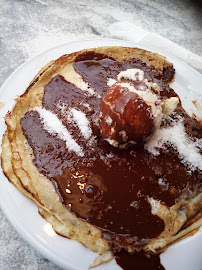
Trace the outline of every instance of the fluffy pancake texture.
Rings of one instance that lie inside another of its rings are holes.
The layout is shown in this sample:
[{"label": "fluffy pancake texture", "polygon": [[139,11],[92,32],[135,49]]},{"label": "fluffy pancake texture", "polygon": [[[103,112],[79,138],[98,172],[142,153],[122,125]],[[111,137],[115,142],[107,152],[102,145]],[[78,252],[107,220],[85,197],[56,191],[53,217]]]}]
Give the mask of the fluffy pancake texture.
[{"label": "fluffy pancake texture", "polygon": [[[2,146],[1,163],[4,173],[7,177],[20,191],[37,204],[40,214],[49,222],[57,233],[65,237],[77,240],[92,250],[103,256],[91,266],[95,266],[103,262],[111,259],[113,251],[110,242],[103,235],[99,227],[91,224],[85,220],[78,217],[65,206],[53,182],[41,173],[33,162],[34,157],[34,153],[23,132],[21,120],[27,113],[35,108],[43,108],[42,102],[45,86],[49,84],[54,77],[58,75],[62,76],[68,82],[85,91],[90,96],[95,89],[89,88],[85,88],[85,82],[80,74],[75,70],[73,65],[78,57],[90,52],[107,55],[118,61],[124,61],[136,58],[142,61],[147,65],[153,68],[165,81],[170,82],[173,80],[174,71],[172,64],[159,54],[135,48],[113,47],[99,47],[62,56],[58,59],[47,64],[35,77],[23,95],[16,99],[16,103],[12,111],[7,114],[5,118],[7,129],[3,137]],[[146,253],[159,253],[166,249],[168,245],[196,231],[202,223],[201,213],[202,201],[201,189],[199,185],[193,192],[188,192],[184,191],[173,205],[169,206],[153,198],[148,198],[151,205],[151,210],[153,215],[157,215],[164,223],[164,230],[157,236],[141,247]],[[124,248],[130,252],[134,252],[134,246],[127,239]]]}]

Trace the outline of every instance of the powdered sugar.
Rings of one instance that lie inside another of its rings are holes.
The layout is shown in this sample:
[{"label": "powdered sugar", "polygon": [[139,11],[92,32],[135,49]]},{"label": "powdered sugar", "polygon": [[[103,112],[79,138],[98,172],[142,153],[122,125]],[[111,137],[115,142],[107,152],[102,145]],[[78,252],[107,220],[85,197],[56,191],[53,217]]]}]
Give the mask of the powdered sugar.
[{"label": "powdered sugar", "polygon": [[[91,137],[92,133],[92,129],[90,128],[90,124],[84,112],[81,111],[74,108],[72,108],[68,107],[68,105],[60,102],[57,106],[65,117],[69,123],[76,123],[82,134],[85,139],[89,139]],[[85,104],[89,106],[88,109],[90,109],[90,106],[87,104]]]},{"label": "powdered sugar", "polygon": [[169,185],[163,178],[159,178],[158,180],[158,184],[161,186],[162,190],[167,190],[169,186]]},{"label": "powdered sugar", "polygon": [[92,130],[91,130],[89,122],[85,114],[81,111],[77,110],[73,108],[71,108],[70,111],[71,115],[72,113],[73,119],[77,124],[81,132],[85,139],[89,139],[90,138],[92,134]]},{"label": "powdered sugar", "polygon": [[160,202],[152,198],[148,198],[148,200],[152,208],[151,211],[154,216],[158,211],[159,210],[161,205]]},{"label": "powdered sugar", "polygon": [[58,108],[64,116],[65,115],[67,114],[68,106],[67,104],[63,103],[60,101],[59,102],[57,105],[57,109]]},{"label": "powdered sugar", "polygon": [[92,110],[89,104],[87,103],[82,103],[82,105],[88,109],[90,112]]},{"label": "powdered sugar", "polygon": [[82,149],[72,137],[66,128],[55,114],[43,108],[36,107],[35,109],[39,114],[44,126],[44,129],[48,131],[50,134],[57,135],[57,137],[61,139],[66,142],[66,145],[68,149],[70,152],[72,151],[76,153],[80,156],[82,156],[84,155]]},{"label": "powdered sugar", "polygon": [[79,83],[78,86],[82,91],[87,92],[87,94],[88,94],[92,95],[90,96],[97,95],[95,91],[90,87],[89,87],[88,83],[82,81],[82,82]]},{"label": "powdered sugar", "polygon": [[169,143],[175,147],[179,153],[179,156],[183,163],[189,166],[190,170],[194,170],[194,169],[198,168],[202,171],[202,157],[200,153],[199,154],[199,149],[202,149],[202,139],[198,140],[194,142],[189,138],[185,131],[184,126],[182,120],[178,120],[180,121],[173,123],[175,124],[169,127],[157,129],[153,136],[152,136],[146,144],[145,147],[148,151],[154,155],[159,155],[159,148],[165,148],[164,144],[168,144]]}]

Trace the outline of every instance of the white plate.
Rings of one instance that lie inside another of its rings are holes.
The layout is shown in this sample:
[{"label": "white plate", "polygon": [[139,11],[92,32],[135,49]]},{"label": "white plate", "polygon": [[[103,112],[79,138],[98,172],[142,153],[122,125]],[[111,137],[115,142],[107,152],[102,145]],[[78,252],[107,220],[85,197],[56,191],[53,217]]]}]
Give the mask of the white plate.
[{"label": "white plate", "polygon": [[[87,270],[89,265],[97,255],[78,242],[64,238],[56,234],[49,223],[48,223],[38,214],[36,205],[21,193],[11,184],[8,181],[1,169],[0,174],[0,204],[2,209],[15,228],[22,236],[30,244],[45,257],[62,268],[70,270]],[[133,47],[138,47],[154,51],[154,49],[146,47],[141,47],[129,42],[114,40],[96,40],[92,41],[86,41],[67,44],[52,49],[30,60],[18,68],[7,80],[0,89],[0,102],[5,102],[6,104],[0,112],[0,139],[6,128],[3,118],[9,109],[11,111],[16,95],[22,94],[28,86],[30,82],[40,69],[51,60],[55,59],[64,54],[66,54],[86,48],[109,45],[115,45]],[[169,247],[167,251],[161,255],[161,260],[166,270],[202,270],[202,228],[193,236],[185,239]],[[167,57],[167,59],[173,63],[176,70],[176,74],[175,81],[172,86],[180,96],[184,107],[191,113],[199,114],[191,100],[201,99],[202,87],[202,75],[193,69],[185,63],[165,53],[159,52]],[[99,270],[115,270],[120,268],[114,260],[95,269]]]}]

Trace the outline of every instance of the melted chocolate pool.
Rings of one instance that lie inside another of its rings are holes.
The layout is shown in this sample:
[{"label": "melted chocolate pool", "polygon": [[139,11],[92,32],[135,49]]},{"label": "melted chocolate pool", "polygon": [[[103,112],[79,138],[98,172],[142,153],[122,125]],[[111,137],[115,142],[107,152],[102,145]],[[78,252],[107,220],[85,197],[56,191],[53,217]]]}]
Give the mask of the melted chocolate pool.
[{"label": "melted chocolate pool", "polygon": [[123,250],[117,254],[116,257],[116,261],[118,265],[127,270],[165,270],[165,269],[160,263],[160,259],[159,255],[154,255],[151,257],[150,258],[146,257],[144,253],[138,253],[130,254],[127,252]]},{"label": "melted chocolate pool", "polygon": [[[75,140],[82,148],[84,156],[80,156],[73,151],[68,151],[65,142],[56,136],[49,133],[45,130],[41,119],[37,111],[29,111],[21,120],[23,131],[34,153],[34,163],[40,172],[51,180],[61,198],[63,204],[79,218],[88,222],[100,228],[103,238],[108,240],[114,252],[119,252],[129,246],[135,251],[139,250],[152,239],[158,236],[164,230],[164,222],[158,216],[151,214],[151,208],[148,198],[153,198],[168,206],[173,205],[182,192],[192,190],[200,182],[198,170],[191,174],[187,172],[187,168],[181,163],[177,153],[171,147],[157,156],[150,155],[143,147],[137,148],[133,147],[126,150],[120,150],[110,145],[100,137],[98,121],[101,99],[107,90],[107,78],[115,78],[120,71],[132,68],[139,68],[143,70],[147,79],[157,83],[160,87],[161,98],[167,98],[176,95],[159,73],[139,60],[133,58],[129,61],[120,62],[101,54],[87,53],[78,57],[74,65],[75,69],[92,88],[96,90],[100,97],[94,96],[88,97],[84,92],[65,80],[62,76],[55,76],[45,88],[43,99],[43,107],[57,115]],[[123,251],[117,255],[117,261],[119,265],[128,270],[133,269],[163,269],[157,256],[148,262],[154,265],[153,268],[139,268],[133,266],[142,264],[147,262],[144,256],[130,255]],[[84,138],[75,122],[68,120],[67,115],[70,107],[85,113],[93,133],[88,139]],[[198,122],[194,122],[196,135],[201,133]],[[189,118],[179,105],[179,109],[184,115],[188,122]],[[166,184],[160,186],[160,182]]]}]

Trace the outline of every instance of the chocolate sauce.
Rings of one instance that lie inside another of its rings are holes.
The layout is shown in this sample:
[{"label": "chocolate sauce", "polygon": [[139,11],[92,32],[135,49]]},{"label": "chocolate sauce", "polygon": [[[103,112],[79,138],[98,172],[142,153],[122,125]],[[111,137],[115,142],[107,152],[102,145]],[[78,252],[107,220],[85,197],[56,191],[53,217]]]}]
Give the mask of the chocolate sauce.
[{"label": "chocolate sauce", "polygon": [[[160,94],[161,98],[168,98],[173,96],[177,96],[173,89],[171,89],[164,79],[165,78],[164,74],[162,75],[152,67],[147,65],[146,63],[136,58],[133,58],[127,61],[116,61],[112,58],[102,54],[98,54],[93,52],[89,52],[76,58],[74,65],[74,69],[83,77],[83,80],[87,82],[91,87],[95,88],[98,93],[102,96],[104,95],[108,88],[107,83],[107,78],[117,79],[117,75],[122,71],[133,68],[140,69],[144,71],[144,75],[147,80],[158,84],[160,88]],[[167,73],[166,78],[172,79],[174,70]],[[135,84],[137,88],[137,83],[135,83]]]},{"label": "chocolate sauce", "polygon": [[[84,157],[80,157],[76,153],[68,151],[64,141],[59,139],[56,135],[51,135],[44,129],[42,121],[37,111],[28,111],[21,120],[22,129],[34,153],[33,162],[41,173],[51,180],[61,198],[62,203],[79,218],[88,222],[100,228],[103,238],[108,240],[114,252],[118,252],[130,246],[134,252],[139,250],[151,240],[159,235],[164,230],[164,221],[151,213],[151,207],[148,198],[153,198],[168,206],[172,206],[183,192],[193,191],[201,182],[199,171],[195,171],[191,174],[187,172],[186,166],[180,162],[177,152],[171,147],[157,156],[152,155],[142,148],[117,149],[104,141],[100,135],[98,121],[101,99],[107,90],[107,79],[116,77],[119,72],[131,68],[139,68],[143,70],[147,79],[157,83],[160,87],[160,95],[162,99],[177,95],[164,80],[162,76],[149,66],[137,59],[133,59],[129,61],[119,62],[104,55],[89,53],[78,57],[74,66],[75,70],[82,76],[85,81],[99,93],[100,98],[93,96],[89,98],[85,93],[59,75],[53,78],[50,83],[46,85],[43,100],[43,107],[55,113],[66,127],[74,139],[83,149]],[[78,126],[73,122],[69,122],[64,111],[68,113],[70,107],[84,112],[90,123],[93,133],[89,139],[85,139],[78,131]],[[137,269],[132,266],[125,264],[125,251],[117,256],[117,262],[125,269]],[[192,127],[197,126],[194,133],[201,133],[202,129],[195,121]],[[153,257],[153,261],[155,265],[159,264],[159,258]],[[129,261],[137,261],[136,255],[133,255]],[[60,107],[63,103],[66,107],[61,111]],[[184,118],[189,119],[185,112],[181,109],[184,114]],[[148,269],[163,269],[163,267],[155,268]],[[159,185],[160,181],[166,185]],[[149,268],[136,268],[140,270]],[[85,104],[89,105],[88,109]]]},{"label": "chocolate sauce", "polygon": [[146,257],[144,253],[133,254],[129,254],[129,253],[123,250],[117,254],[116,257],[116,261],[119,266],[126,270],[165,270],[165,269],[160,263],[160,259],[159,255],[152,255],[150,258]]}]

